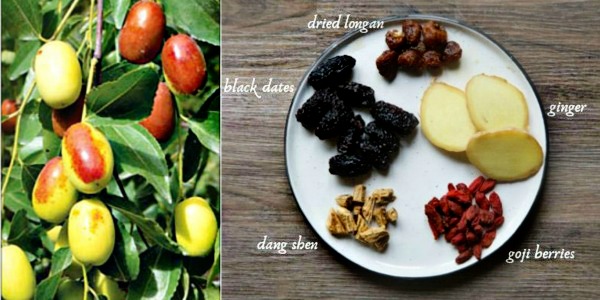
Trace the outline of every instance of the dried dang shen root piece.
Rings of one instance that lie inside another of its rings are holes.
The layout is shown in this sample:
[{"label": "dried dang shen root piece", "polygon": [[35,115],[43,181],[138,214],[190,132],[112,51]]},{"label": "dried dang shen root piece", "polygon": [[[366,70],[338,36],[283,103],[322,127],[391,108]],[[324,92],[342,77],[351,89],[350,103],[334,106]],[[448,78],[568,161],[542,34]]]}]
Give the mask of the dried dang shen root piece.
[{"label": "dried dang shen root piece", "polygon": [[[394,208],[386,209],[386,205],[395,200],[393,189],[389,188],[376,189],[369,195],[367,195],[365,186],[361,184],[354,186],[352,195],[348,194],[338,195],[335,200],[339,207],[330,210],[326,225],[331,234],[339,237],[344,236],[353,235],[355,239],[366,245],[371,247],[380,252],[382,252],[386,249],[389,238],[389,233],[386,226],[390,223],[396,223],[398,217],[398,213]],[[371,227],[371,223],[375,223],[375,225]]]}]

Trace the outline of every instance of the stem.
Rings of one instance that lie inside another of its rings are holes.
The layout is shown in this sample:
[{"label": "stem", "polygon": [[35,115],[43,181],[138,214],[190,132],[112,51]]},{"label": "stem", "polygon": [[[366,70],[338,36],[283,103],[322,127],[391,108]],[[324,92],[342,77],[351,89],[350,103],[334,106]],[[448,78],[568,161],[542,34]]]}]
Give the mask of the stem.
[{"label": "stem", "polygon": [[183,144],[183,140],[181,136],[181,126],[178,126],[178,142],[179,146],[178,153],[178,170],[179,192],[179,196],[176,202],[176,203],[183,199],[184,195],[184,191],[183,172],[183,150],[184,146]]},{"label": "stem", "polygon": [[43,42],[46,43],[50,41],[51,40],[49,40],[45,38],[40,34],[37,34],[37,38]]},{"label": "stem", "polygon": [[17,157],[18,146],[18,142],[20,133],[20,129],[22,113],[27,104],[28,100],[31,96],[35,87],[35,83],[32,84],[21,104],[18,111],[17,121],[16,126],[14,139],[10,163],[6,174],[6,178],[2,186],[1,194],[2,202],[2,209],[4,202],[4,197],[14,164]]},{"label": "stem", "polygon": [[[94,58],[98,60],[99,63],[102,63],[102,19],[104,15],[104,0],[98,0],[98,4],[96,8],[98,11],[96,14],[96,49],[94,49]],[[100,83],[100,73],[98,73],[97,79],[94,84]],[[92,75],[96,77],[94,72]]]},{"label": "stem", "polygon": [[113,168],[113,175],[121,193],[126,200],[129,201],[130,201],[127,195],[123,184],[118,175],[116,168]]},{"label": "stem", "polygon": [[[97,72],[96,68],[97,64],[101,61],[102,57],[102,42],[103,20],[103,0],[98,0],[97,7],[96,30],[95,47],[93,56],[91,60],[88,80],[86,90],[86,95],[90,93],[92,87],[100,83],[101,79],[100,76],[100,72]],[[91,41],[92,22],[93,16],[93,8],[94,0],[91,0],[90,21],[88,32]],[[85,119],[86,108],[84,104],[82,119]]]},{"label": "stem", "polygon": [[[59,35],[66,23],[68,19],[74,10],[79,1],[80,0],[74,0],[73,2],[67,11],[65,15],[64,15],[55,31],[51,37],[50,40],[54,40]],[[61,5],[59,2],[59,10]]]},{"label": "stem", "polygon": [[84,289],[83,300],[87,300],[87,296],[89,289],[89,285],[87,276],[87,272],[84,264],[81,264],[82,271],[84,280]]}]

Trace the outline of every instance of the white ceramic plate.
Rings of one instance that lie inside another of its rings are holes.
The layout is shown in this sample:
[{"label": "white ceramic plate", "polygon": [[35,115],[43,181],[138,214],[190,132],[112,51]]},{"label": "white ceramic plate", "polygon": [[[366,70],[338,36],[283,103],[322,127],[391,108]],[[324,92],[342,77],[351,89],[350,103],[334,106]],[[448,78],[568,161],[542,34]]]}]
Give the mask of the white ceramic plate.
[{"label": "white ceramic plate", "polygon": [[[328,159],[337,154],[334,142],[322,141],[296,121],[295,112],[313,94],[314,89],[307,84],[308,75],[316,65],[330,57],[346,54],[356,59],[352,80],[373,87],[377,100],[384,100],[399,106],[419,117],[420,101],[422,95],[433,79],[429,72],[417,77],[400,71],[394,81],[388,82],[379,75],[374,60],[387,48],[384,37],[387,30],[394,28],[401,29],[401,21],[405,19],[434,20],[446,27],[449,40],[457,41],[464,50],[459,66],[453,69],[445,68],[436,80],[464,89],[469,78],[481,73],[503,77],[524,92],[529,108],[529,131],[542,146],[545,157],[547,153],[547,139],[543,112],[534,88],[527,76],[512,56],[496,43],[478,31],[453,20],[433,16],[413,15],[407,17],[386,19],[385,28],[364,34],[357,31],[345,36],[331,45],[305,74],[293,99],[287,119],[285,143],[286,165],[291,188],[300,208],[306,219],[321,238],[336,251],[351,261],[367,269],[387,275],[401,277],[427,277],[450,273],[478,263],[474,257],[459,266],[455,262],[458,251],[443,239],[434,240],[424,213],[424,205],[434,196],[439,197],[447,191],[447,184],[463,182],[468,184],[481,173],[460,156],[453,156],[433,146],[423,135],[420,126],[412,139],[402,141],[402,147],[386,174],[373,170],[368,177],[346,180],[328,173]],[[386,252],[380,253],[350,238],[336,238],[329,233],[325,225],[329,209],[335,206],[335,195],[351,193],[353,184],[364,183],[368,192],[376,188],[391,187],[398,198],[387,207],[395,207],[399,214],[397,224],[389,226],[390,240]],[[501,196],[504,207],[505,223],[497,232],[496,239],[490,248],[484,249],[482,258],[489,256],[511,237],[526,217],[535,200],[542,183],[546,162],[540,171],[531,178],[520,182],[498,184],[495,190]],[[366,122],[373,120],[367,111],[360,112]]]}]

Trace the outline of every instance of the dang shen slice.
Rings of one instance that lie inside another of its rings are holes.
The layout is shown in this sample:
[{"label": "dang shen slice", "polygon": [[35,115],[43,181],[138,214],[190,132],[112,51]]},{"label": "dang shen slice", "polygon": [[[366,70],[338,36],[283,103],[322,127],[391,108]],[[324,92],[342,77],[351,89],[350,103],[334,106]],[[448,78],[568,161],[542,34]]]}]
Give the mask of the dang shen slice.
[{"label": "dang shen slice", "polygon": [[373,198],[374,197],[369,196],[366,200],[364,205],[362,208],[362,215],[365,219],[367,223],[370,223],[372,219],[375,202]]},{"label": "dang shen slice", "polygon": [[375,221],[379,226],[384,228],[387,226],[388,220],[386,216],[385,208],[383,207],[378,207],[374,209],[373,216],[375,220]]},{"label": "dang shen slice", "polygon": [[[393,190],[389,188],[376,189],[371,195],[367,195],[365,186],[361,184],[354,186],[353,195],[345,194],[337,196],[335,200],[338,205],[337,209],[331,209],[326,225],[329,231],[336,236],[342,236],[353,234],[355,239],[381,252],[386,249],[389,239],[389,233],[386,229],[388,222],[396,223],[398,216],[396,209],[387,210],[385,206],[395,199]],[[376,226],[370,227],[372,222],[376,223]]]},{"label": "dang shen slice", "polygon": [[358,234],[359,234],[369,229],[369,227],[367,223],[363,217],[361,216],[363,215],[358,215],[357,220],[357,232],[355,237],[358,238]]},{"label": "dang shen slice", "polygon": [[380,252],[384,251],[387,246],[389,239],[389,234],[385,228],[379,227],[373,227],[358,234],[358,240],[363,243],[372,247]]},{"label": "dang shen slice", "polygon": [[395,223],[397,221],[398,215],[397,211],[393,208],[391,209],[386,211],[386,217],[389,222]]},{"label": "dang shen slice", "polygon": [[357,227],[356,223],[354,219],[354,214],[353,216],[352,212],[345,208],[341,207],[337,208],[336,212],[340,220],[344,226],[346,230],[347,233],[353,233],[356,231]]},{"label": "dang shen slice", "polygon": [[334,209],[330,209],[330,212],[327,220],[326,225],[330,233],[334,235],[347,235],[348,233],[344,225],[340,219],[338,215]]},{"label": "dang shen slice", "polygon": [[379,205],[385,205],[395,200],[394,199],[393,189],[389,188],[383,188],[374,190],[371,196],[375,199],[375,203]]},{"label": "dang shen slice", "polygon": [[365,202],[366,192],[366,186],[361,184],[354,186],[353,194],[352,196],[354,201],[358,203],[363,203]]},{"label": "dang shen slice", "polygon": [[346,208],[351,209],[353,204],[353,196],[348,194],[343,194],[345,195],[340,195],[336,197],[336,203],[340,206]]}]

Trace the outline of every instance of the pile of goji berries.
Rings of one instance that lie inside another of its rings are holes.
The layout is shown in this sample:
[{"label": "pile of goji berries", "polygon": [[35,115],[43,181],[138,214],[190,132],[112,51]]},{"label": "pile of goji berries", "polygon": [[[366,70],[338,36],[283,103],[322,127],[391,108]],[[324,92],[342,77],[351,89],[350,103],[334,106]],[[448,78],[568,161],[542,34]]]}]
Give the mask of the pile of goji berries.
[{"label": "pile of goji berries", "polygon": [[451,183],[448,184],[448,192],[439,199],[435,197],[425,205],[425,212],[431,229],[436,240],[443,234],[446,240],[457,248],[459,254],[455,260],[457,264],[462,264],[474,256],[479,260],[482,253],[482,248],[488,248],[495,238],[497,229],[504,223],[502,204],[500,198],[496,192],[492,192],[497,181],[479,176],[468,186],[462,182],[455,186]]}]

